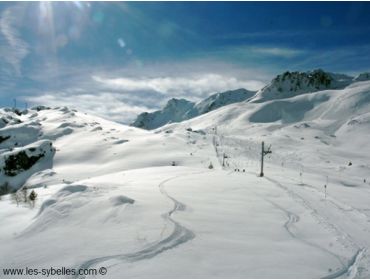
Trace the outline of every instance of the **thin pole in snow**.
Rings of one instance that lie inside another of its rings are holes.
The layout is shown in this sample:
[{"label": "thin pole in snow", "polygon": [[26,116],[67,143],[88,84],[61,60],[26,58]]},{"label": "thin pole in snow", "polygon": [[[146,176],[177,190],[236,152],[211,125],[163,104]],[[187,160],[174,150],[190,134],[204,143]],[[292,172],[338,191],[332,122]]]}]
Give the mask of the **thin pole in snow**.
[{"label": "thin pole in snow", "polygon": [[303,165],[301,165],[300,176],[301,185],[303,185],[303,173],[304,169]]},{"label": "thin pole in snow", "polygon": [[264,161],[264,142],[262,141],[261,157],[261,166],[260,177],[263,177],[264,175],[263,169]]},{"label": "thin pole in snow", "polygon": [[261,154],[261,166],[260,177],[263,177],[264,175],[264,170],[263,172],[264,166],[264,156],[270,153],[272,153],[271,149],[270,151],[271,146],[266,150],[265,151],[264,145],[264,141],[262,141]]}]

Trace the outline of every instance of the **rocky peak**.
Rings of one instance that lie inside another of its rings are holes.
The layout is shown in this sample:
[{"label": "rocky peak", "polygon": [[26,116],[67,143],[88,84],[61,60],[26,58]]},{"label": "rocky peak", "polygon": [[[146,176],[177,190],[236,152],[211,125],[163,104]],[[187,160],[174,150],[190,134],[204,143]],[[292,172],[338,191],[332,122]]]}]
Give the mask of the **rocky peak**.
[{"label": "rocky peak", "polygon": [[359,74],[358,76],[354,78],[354,81],[366,81],[370,80],[370,73],[366,72]]},{"label": "rocky peak", "polygon": [[181,109],[189,107],[191,107],[195,104],[194,103],[185,99],[181,99],[173,98],[169,100],[165,106],[164,109]]},{"label": "rocky peak", "polygon": [[329,89],[336,89],[343,88],[351,83],[353,77],[326,72],[320,69],[306,72],[297,72],[299,71],[292,72],[288,71],[276,76],[268,85],[259,91],[255,102],[261,102],[273,99],[287,98],[306,93]]}]

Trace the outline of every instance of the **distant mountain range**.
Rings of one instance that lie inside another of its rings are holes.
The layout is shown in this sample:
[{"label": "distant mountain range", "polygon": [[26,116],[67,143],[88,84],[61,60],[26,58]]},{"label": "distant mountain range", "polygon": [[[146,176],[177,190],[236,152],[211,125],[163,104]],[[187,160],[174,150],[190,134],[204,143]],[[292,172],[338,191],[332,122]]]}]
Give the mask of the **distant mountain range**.
[{"label": "distant mountain range", "polygon": [[173,122],[179,122],[190,119],[209,112],[224,106],[235,103],[244,101],[253,97],[257,93],[254,91],[249,91],[245,89],[238,89],[214,94],[203,100],[198,103],[191,102],[185,99],[178,99],[174,98],[169,100],[163,109],[151,113],[145,112],[139,115],[135,121],[130,125],[140,128],[151,130]]},{"label": "distant mountain range", "polygon": [[333,89],[342,89],[354,82],[370,80],[370,73],[363,73],[356,77],[352,77],[347,75],[327,72],[317,68],[316,70],[305,72],[290,72],[288,71],[276,76],[270,83],[257,92],[243,89],[232,90],[214,94],[203,100],[197,103],[192,102],[185,99],[178,99],[174,98],[169,100],[163,109],[157,111],[141,113],[131,125],[132,126],[149,130],[157,128],[167,124],[188,120],[227,105],[240,102],[244,102],[259,103],[271,100],[288,98],[307,93]]}]

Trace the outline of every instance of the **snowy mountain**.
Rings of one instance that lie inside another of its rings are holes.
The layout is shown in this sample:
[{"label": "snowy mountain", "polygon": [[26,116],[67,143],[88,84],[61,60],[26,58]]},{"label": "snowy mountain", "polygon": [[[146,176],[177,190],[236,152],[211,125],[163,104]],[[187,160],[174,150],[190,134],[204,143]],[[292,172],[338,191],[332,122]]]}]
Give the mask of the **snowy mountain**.
[{"label": "snowy mountain", "polygon": [[254,96],[256,92],[243,89],[236,89],[238,90],[233,90],[215,94],[210,96],[202,101],[196,104],[194,109],[197,113],[197,115],[201,115],[209,112],[224,106],[235,103],[244,101]]},{"label": "snowy mountain", "polygon": [[266,86],[257,92],[249,91],[242,89],[215,94],[196,104],[184,99],[170,99],[163,109],[151,113],[145,112],[139,115],[135,121],[131,125],[136,127],[150,130],[158,128],[167,124],[191,119],[227,105],[245,101],[255,103],[262,103],[270,100],[285,99],[304,94],[333,89],[342,89],[348,86],[354,82],[370,80],[370,73],[363,73],[355,78],[344,74],[335,74],[318,69],[306,72],[286,72],[278,75]]},{"label": "snowy mountain", "polygon": [[358,76],[354,78],[354,81],[366,81],[370,80],[370,73],[364,72],[366,73],[362,73],[358,75]]},{"label": "snowy mountain", "polygon": [[198,103],[194,103],[183,99],[170,99],[163,109],[151,113],[145,112],[139,115],[135,121],[130,125],[140,128],[149,129],[154,129],[173,122],[179,122],[190,119],[227,105],[243,101],[253,96],[255,92],[242,89],[235,90],[214,94]]},{"label": "snowy mountain", "polygon": [[259,91],[258,91],[254,102],[262,102],[273,99],[278,99],[287,98],[306,93],[329,89],[339,89],[347,86],[353,81],[353,77],[341,74],[333,74],[319,69],[314,71],[304,72],[290,72],[288,71],[275,77],[270,83]]},{"label": "snowy mountain", "polygon": [[[82,273],[88,269],[96,269],[97,275],[51,275],[55,277],[168,278],[370,278],[370,213],[369,209],[370,193],[370,81],[351,79],[349,85],[346,76],[331,76],[340,87],[318,89],[289,96],[291,91],[285,91],[282,99],[270,98],[266,101],[233,103],[181,122],[168,124],[151,131],[130,127],[64,107],[51,108],[39,107],[21,112],[9,109],[0,109],[0,186],[6,186],[11,193],[0,196],[0,268],[69,268]],[[182,116],[197,106],[197,111],[206,112],[219,97],[201,105],[179,100],[169,101],[168,111]],[[273,151],[265,157],[264,177],[260,177],[261,140]],[[0,278],[27,278],[27,275],[11,274],[0,269]],[[106,274],[99,274],[101,267],[107,268]],[[31,199],[32,190],[37,194],[37,199]]]},{"label": "snowy mountain", "polygon": [[185,117],[194,107],[195,103],[184,99],[180,99],[172,98],[167,103],[163,109],[151,113],[145,112],[139,115],[135,121],[131,124],[132,126],[147,129],[153,129],[164,125],[173,122],[179,122],[184,120],[187,118]]}]

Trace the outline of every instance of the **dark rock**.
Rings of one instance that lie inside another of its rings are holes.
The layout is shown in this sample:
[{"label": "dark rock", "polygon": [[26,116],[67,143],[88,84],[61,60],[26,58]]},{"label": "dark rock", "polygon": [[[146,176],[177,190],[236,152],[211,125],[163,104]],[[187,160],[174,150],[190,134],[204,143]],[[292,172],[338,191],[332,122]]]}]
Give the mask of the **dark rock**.
[{"label": "dark rock", "polygon": [[15,176],[22,172],[27,170],[31,168],[40,158],[44,157],[44,154],[42,154],[34,156],[28,156],[26,152],[25,151],[21,151],[17,154],[11,155],[5,159],[5,164],[4,169],[5,175],[10,176]]}]

